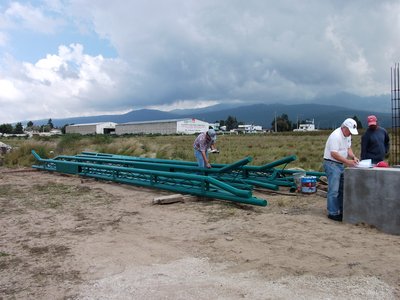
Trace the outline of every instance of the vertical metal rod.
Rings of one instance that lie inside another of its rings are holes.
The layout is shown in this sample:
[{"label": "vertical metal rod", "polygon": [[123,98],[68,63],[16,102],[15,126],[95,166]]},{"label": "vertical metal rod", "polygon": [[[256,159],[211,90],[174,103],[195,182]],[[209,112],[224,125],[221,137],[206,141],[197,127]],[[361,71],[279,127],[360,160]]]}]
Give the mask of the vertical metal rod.
[{"label": "vertical metal rod", "polygon": [[395,104],[395,126],[394,130],[395,140],[395,159],[394,163],[399,165],[399,141],[400,143],[399,136],[399,86],[399,64],[395,64],[395,100],[394,98]]},{"label": "vertical metal rod", "polygon": [[396,161],[396,156],[395,158],[396,153],[395,148],[395,124],[394,111],[395,107],[394,100],[395,96],[394,87],[394,72],[395,68],[393,67],[391,67],[391,108],[392,116],[391,114],[392,126],[392,144],[391,151],[393,163]]},{"label": "vertical metal rod", "polygon": [[392,114],[392,128],[391,159],[391,164],[400,164],[400,65],[398,62],[391,70],[391,82]]}]

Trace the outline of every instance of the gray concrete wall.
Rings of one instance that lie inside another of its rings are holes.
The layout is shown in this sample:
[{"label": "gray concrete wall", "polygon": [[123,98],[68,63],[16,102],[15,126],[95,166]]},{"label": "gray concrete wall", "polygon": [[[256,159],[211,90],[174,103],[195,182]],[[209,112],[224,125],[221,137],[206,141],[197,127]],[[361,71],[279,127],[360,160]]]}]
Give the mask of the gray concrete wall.
[{"label": "gray concrete wall", "polygon": [[346,168],[344,175],[344,194],[343,217],[343,222],[355,224],[360,223],[371,225],[384,232],[392,234],[400,235],[400,169],[394,168]]},{"label": "gray concrete wall", "polygon": [[66,133],[78,133],[83,135],[88,134],[95,134],[96,132],[96,125],[92,124],[88,125],[81,124],[83,125],[79,125],[71,126],[73,125],[66,126]]}]

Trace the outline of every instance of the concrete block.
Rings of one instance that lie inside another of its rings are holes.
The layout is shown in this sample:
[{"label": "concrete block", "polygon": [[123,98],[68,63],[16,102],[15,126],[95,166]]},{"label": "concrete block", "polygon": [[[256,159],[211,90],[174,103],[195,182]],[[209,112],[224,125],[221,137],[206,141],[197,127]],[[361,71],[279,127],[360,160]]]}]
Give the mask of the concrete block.
[{"label": "concrete block", "polygon": [[396,168],[346,168],[344,175],[344,192],[343,215],[343,221],[351,224],[364,223],[373,226],[386,233],[400,235],[400,169]]}]

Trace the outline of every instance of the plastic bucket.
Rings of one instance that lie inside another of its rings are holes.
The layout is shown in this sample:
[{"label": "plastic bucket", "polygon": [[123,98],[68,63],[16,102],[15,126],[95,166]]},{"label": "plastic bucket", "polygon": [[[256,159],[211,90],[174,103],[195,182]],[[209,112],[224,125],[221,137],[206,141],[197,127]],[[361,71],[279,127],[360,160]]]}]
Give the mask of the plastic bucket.
[{"label": "plastic bucket", "polygon": [[296,183],[297,191],[300,192],[301,192],[301,178],[307,175],[306,174],[305,172],[295,172],[297,173],[293,173],[293,178],[295,185]]},{"label": "plastic bucket", "polygon": [[301,178],[301,192],[306,194],[315,193],[316,191],[316,176],[305,176]]}]

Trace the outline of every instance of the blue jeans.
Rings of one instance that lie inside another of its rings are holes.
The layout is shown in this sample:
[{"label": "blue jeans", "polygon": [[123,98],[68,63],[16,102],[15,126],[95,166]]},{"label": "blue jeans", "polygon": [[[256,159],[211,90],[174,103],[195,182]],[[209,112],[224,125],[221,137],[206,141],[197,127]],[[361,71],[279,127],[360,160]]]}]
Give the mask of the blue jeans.
[{"label": "blue jeans", "polygon": [[[205,162],[202,155],[201,151],[194,149],[194,154],[197,161],[199,167],[206,168]],[[206,156],[208,160],[208,154],[206,151]]]},{"label": "blue jeans", "polygon": [[344,168],[343,164],[341,164],[325,160],[323,164],[328,181],[327,205],[328,215],[338,215],[343,213],[343,197],[344,175]]}]

